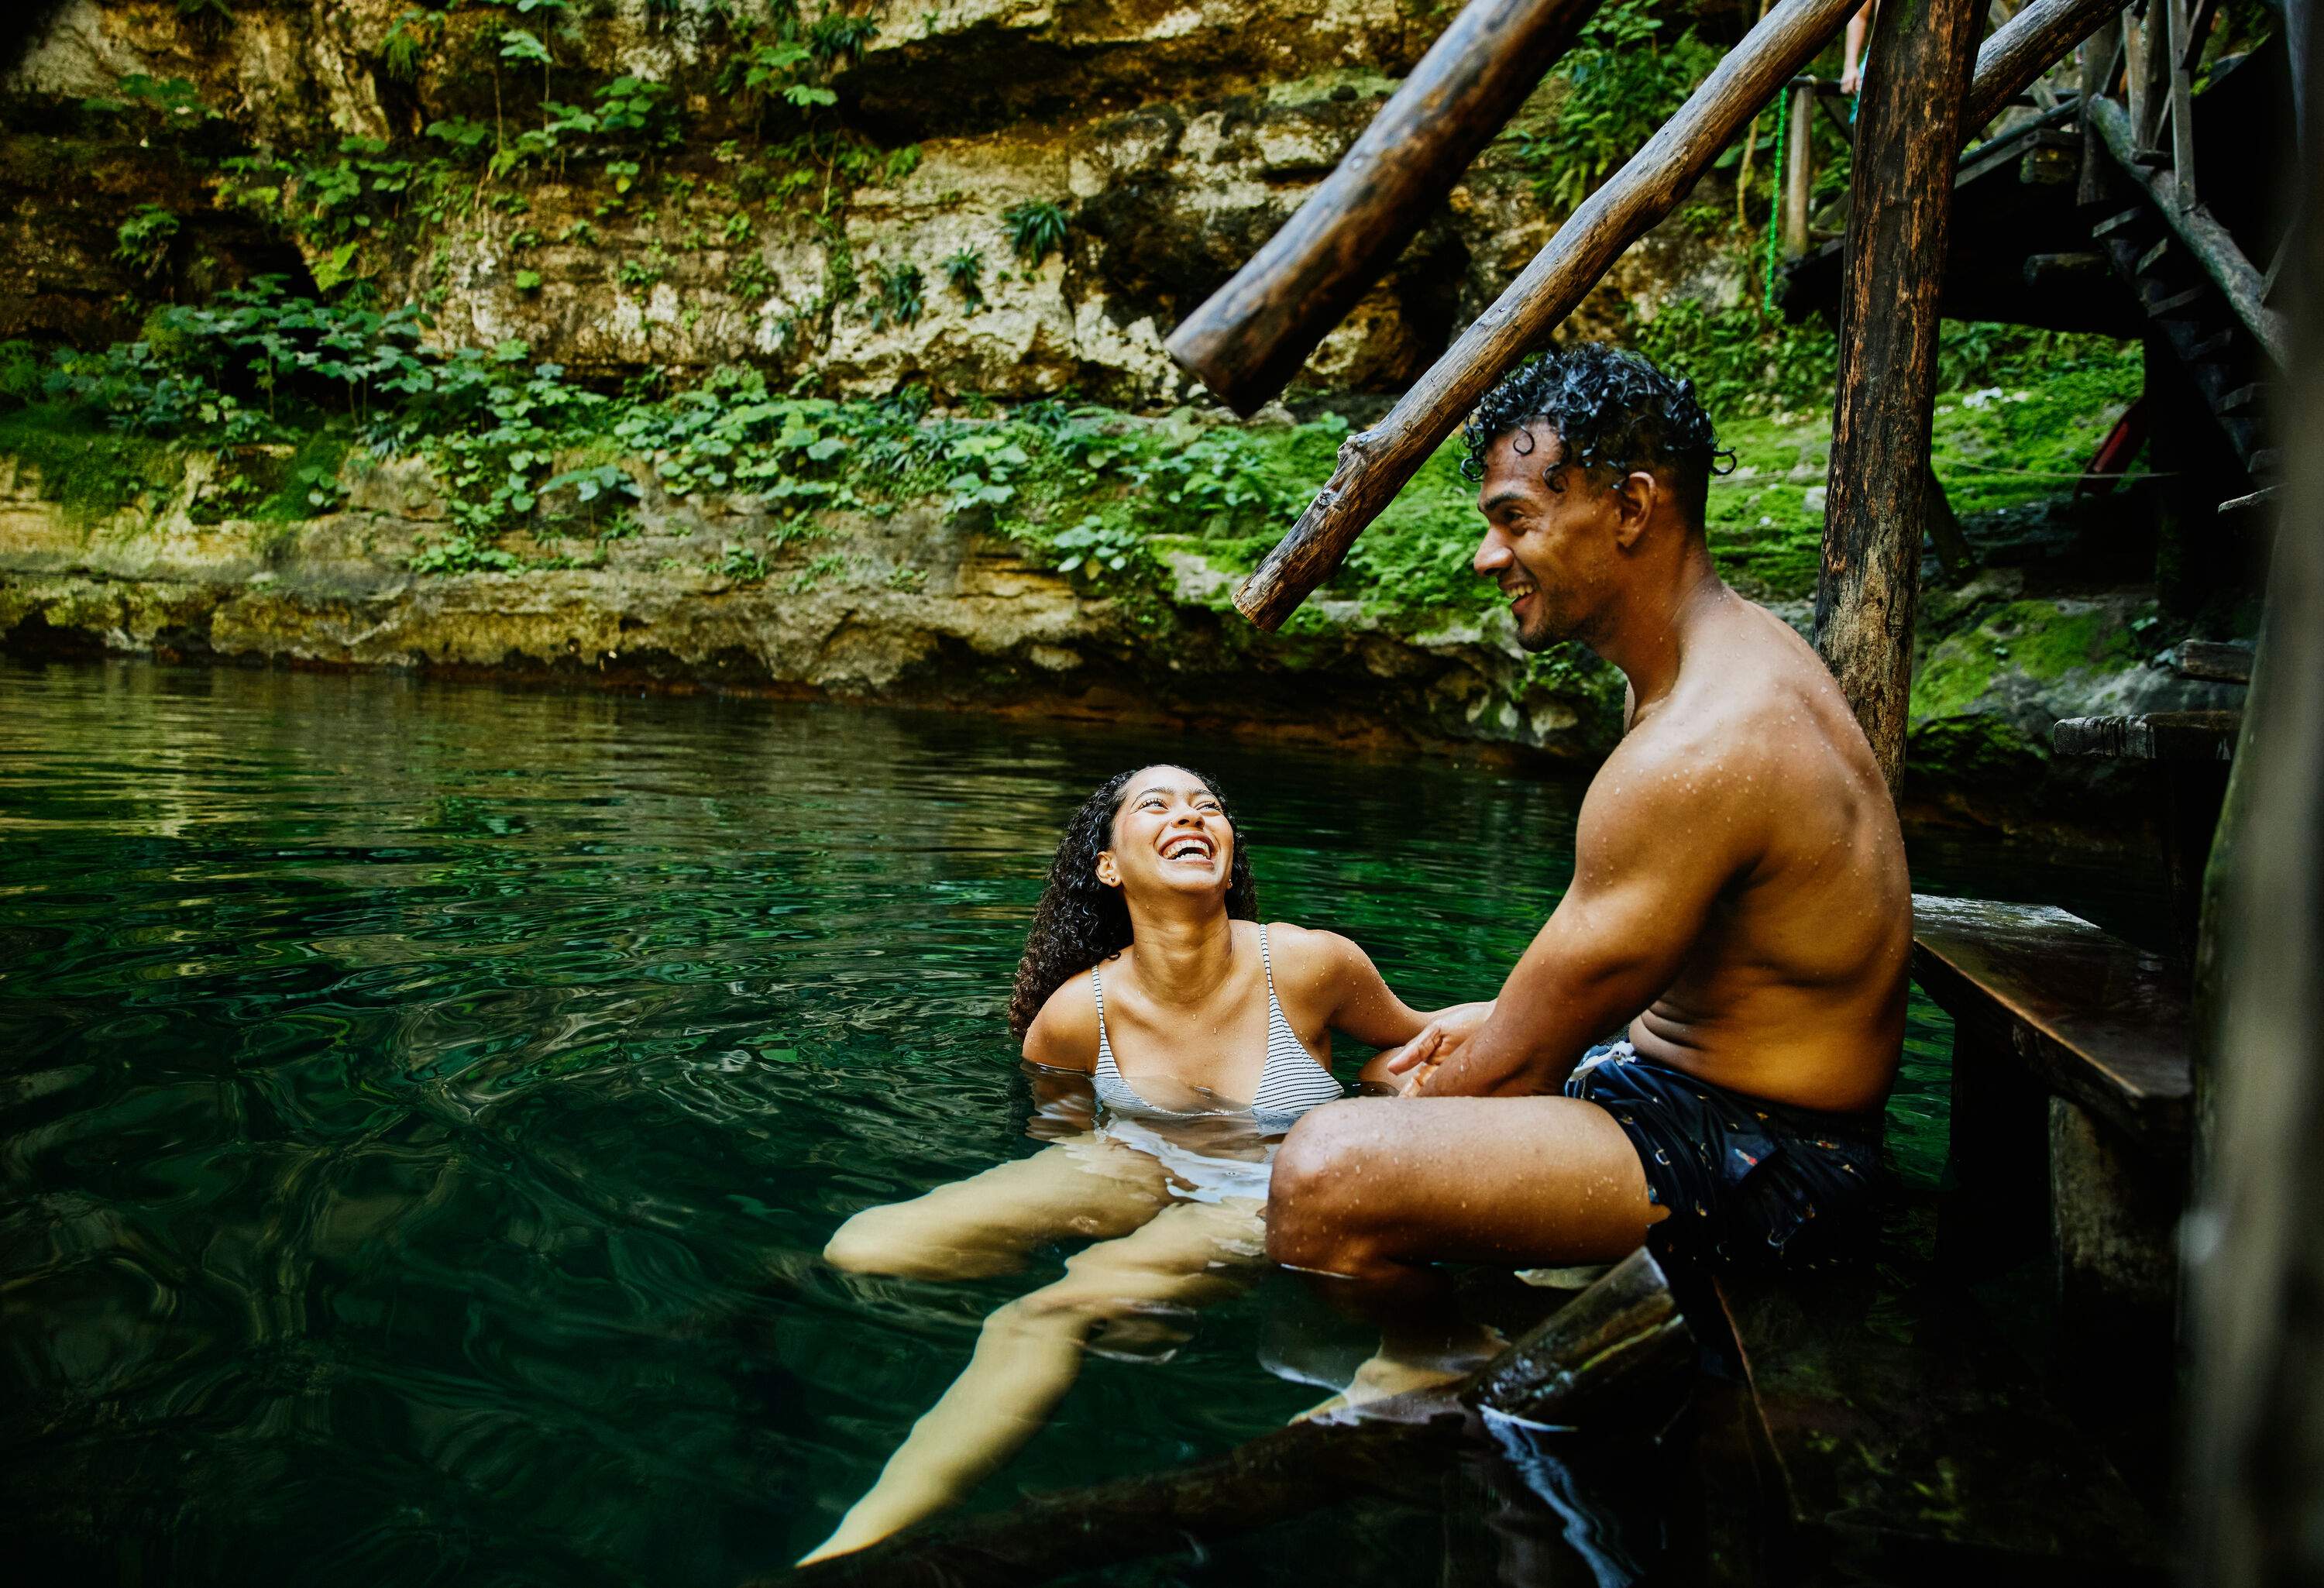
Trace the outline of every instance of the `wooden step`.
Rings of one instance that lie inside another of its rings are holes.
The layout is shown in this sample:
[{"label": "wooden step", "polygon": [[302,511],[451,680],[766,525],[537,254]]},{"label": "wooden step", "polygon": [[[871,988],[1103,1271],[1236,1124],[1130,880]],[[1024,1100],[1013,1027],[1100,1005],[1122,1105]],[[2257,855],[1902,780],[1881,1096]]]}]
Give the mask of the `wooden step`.
[{"label": "wooden step", "polygon": [[[2184,971],[2061,909],[1914,895],[1914,979],[1963,1027],[1984,1030],[2051,1090],[2107,1119],[2162,1156],[2184,1156],[2192,1091],[2190,1049],[2190,994]],[[2239,712],[2167,714],[2203,721],[2188,726],[2215,755],[2227,742],[2217,735]],[[2060,753],[2104,752],[2069,745],[2070,731],[2094,723],[2156,722],[2152,718],[2071,719],[2058,725]],[[2165,734],[2168,746],[2186,747]]]},{"label": "wooden step", "polygon": [[2224,416],[2255,414],[2259,410],[2264,395],[2264,388],[2256,383],[2249,383],[2224,393],[2212,406],[2215,413]]},{"label": "wooden step", "polygon": [[2114,214],[2094,224],[2090,231],[2093,239],[2102,239],[2135,229],[2142,229],[2142,223],[2151,222],[2153,218],[2147,206],[2141,205]]},{"label": "wooden step", "polygon": [[2182,315],[2183,311],[2204,300],[2209,295],[2205,287],[2197,285],[2147,302],[2144,306],[2151,318],[2162,319]]},{"label": "wooden step", "polygon": [[2172,253],[2171,240],[2166,237],[2157,241],[2139,256],[2134,266],[2134,274],[2142,277],[2148,275]]}]

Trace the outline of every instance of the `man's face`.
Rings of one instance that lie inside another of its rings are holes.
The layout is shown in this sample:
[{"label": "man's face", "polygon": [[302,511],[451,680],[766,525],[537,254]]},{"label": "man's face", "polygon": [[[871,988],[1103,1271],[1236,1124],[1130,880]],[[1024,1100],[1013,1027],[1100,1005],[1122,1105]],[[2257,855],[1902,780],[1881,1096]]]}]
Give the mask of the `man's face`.
[{"label": "man's face", "polygon": [[1538,422],[1499,439],[1486,454],[1478,504],[1487,527],[1471,565],[1477,575],[1495,581],[1509,599],[1520,644],[1533,651],[1563,641],[1587,638],[1591,620],[1606,596],[1617,554],[1611,494],[1597,487],[1582,470],[1572,468],[1559,477],[1563,489],[1553,491],[1544,481],[1544,473],[1562,454],[1562,443],[1546,425]]}]

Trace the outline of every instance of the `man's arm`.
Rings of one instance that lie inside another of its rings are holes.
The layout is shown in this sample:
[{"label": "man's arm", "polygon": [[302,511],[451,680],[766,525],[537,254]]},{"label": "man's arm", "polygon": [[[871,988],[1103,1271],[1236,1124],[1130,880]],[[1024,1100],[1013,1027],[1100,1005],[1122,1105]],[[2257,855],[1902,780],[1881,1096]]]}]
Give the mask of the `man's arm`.
[{"label": "man's arm", "polygon": [[1760,833],[1734,752],[1687,743],[1655,747],[1632,739],[1617,749],[1586,795],[1577,826],[1575,876],[1566,894],[1508,978],[1489,1015],[1465,1040],[1439,1045],[1435,1066],[1414,1090],[1427,1095],[1517,1095],[1554,1089],[1562,1083],[1588,1045],[1640,1012],[1667,988],[1700,936],[1716,900],[1757,853]]}]

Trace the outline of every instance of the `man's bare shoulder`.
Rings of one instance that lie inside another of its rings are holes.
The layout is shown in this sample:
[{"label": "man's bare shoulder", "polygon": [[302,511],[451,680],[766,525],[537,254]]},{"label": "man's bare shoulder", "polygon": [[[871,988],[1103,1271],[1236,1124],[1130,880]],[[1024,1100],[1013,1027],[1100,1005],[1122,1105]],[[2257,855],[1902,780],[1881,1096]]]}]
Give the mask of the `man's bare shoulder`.
[{"label": "man's bare shoulder", "polygon": [[1854,782],[1877,773],[1860,732],[1823,662],[1798,634],[1772,613],[1738,597],[1695,648],[1670,695],[1637,718],[1591,785],[1599,803],[1647,815],[1684,811],[1683,829],[1702,833],[1714,821],[1734,837],[1838,775]]}]

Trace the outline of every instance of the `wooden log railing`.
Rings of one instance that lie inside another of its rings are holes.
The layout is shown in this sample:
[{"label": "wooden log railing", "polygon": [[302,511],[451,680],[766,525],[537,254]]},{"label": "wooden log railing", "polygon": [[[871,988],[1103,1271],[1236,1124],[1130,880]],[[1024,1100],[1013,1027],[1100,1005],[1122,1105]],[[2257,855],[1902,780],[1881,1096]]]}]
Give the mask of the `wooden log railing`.
[{"label": "wooden log railing", "polygon": [[1546,247],[1378,425],[1346,440],[1333,476],[1292,529],[1238,591],[1235,604],[1257,626],[1272,631],[1335,568],[1358,533],[1381,511],[1505,370],[1542,342],[1629,245],[1671,211],[1775,89],[1807,64],[1850,15],[1861,0],[1783,0],[1725,57],[1671,120],[1567,220]]},{"label": "wooden log railing", "polygon": [[1434,43],[1322,185],[1244,266],[1172,334],[1167,351],[1232,410],[1247,417],[1276,394],[1408,242],[1458,175],[1533,90],[1548,65],[1565,51],[1601,0],[1472,0]]},{"label": "wooden log railing", "polygon": [[[1236,605],[1259,628],[1272,631],[1337,568],[1350,546],[1510,366],[1543,343],[1628,245],[1668,213],[1770,96],[1809,64],[1857,7],[1848,0],[1782,0],[1721,62],[1665,126],[1569,218],[1545,249],[1377,426],[1346,439],[1333,475],[1288,532],[1236,593]],[[2121,0],[2035,0],[1985,42],[1968,97],[1963,118],[1990,115],[2116,10]]]}]

